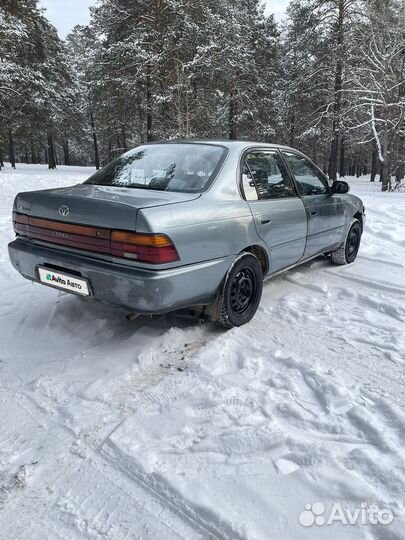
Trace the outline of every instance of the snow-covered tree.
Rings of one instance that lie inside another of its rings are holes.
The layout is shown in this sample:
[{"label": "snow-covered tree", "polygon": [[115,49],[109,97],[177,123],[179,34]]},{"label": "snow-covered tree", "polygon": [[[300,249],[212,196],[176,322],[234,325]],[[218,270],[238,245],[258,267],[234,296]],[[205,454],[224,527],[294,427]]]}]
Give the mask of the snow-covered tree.
[{"label": "snow-covered tree", "polygon": [[330,118],[331,114],[331,81],[333,77],[331,69],[333,59],[329,44],[329,33],[322,27],[319,13],[308,3],[301,0],[293,0],[287,9],[288,18],[283,28],[280,59],[281,67],[281,72],[277,82],[278,139],[286,144],[298,147],[318,161],[326,171],[328,164],[328,144],[330,140],[331,126]]},{"label": "snow-covered tree", "polygon": [[[51,168],[55,167],[57,160],[54,139],[58,126],[63,123],[73,98],[71,80],[65,60],[64,48],[55,29],[44,16],[42,10],[38,8],[36,0],[6,0],[0,7],[0,101],[1,139],[8,138],[8,157],[13,167],[15,164],[17,150],[24,161],[28,161],[31,152],[31,161],[39,161],[41,152]],[[16,137],[20,141],[16,150]]]},{"label": "snow-covered tree", "polygon": [[352,109],[355,113],[357,122],[352,128],[363,134],[363,139],[372,141],[374,149],[380,163],[382,190],[388,190],[391,175],[396,175],[399,180],[404,176],[405,103],[405,5],[395,0],[369,0],[365,20],[358,26],[356,38],[356,55],[349,90],[352,94],[354,102]]},{"label": "snow-covered tree", "polygon": [[276,141],[298,147],[315,159],[333,179],[338,175],[371,173],[372,180],[380,171],[384,190],[392,173],[402,179],[405,170],[404,85],[404,5],[402,0],[292,0],[287,11],[287,20],[280,29],[258,0],[99,0],[91,10],[90,25],[76,27],[63,44],[35,0],[3,0],[0,7],[0,168],[6,156],[11,161],[46,161],[52,168],[57,162],[101,165],[136,144],[157,139],[198,137],[223,138],[248,138],[260,141]]}]

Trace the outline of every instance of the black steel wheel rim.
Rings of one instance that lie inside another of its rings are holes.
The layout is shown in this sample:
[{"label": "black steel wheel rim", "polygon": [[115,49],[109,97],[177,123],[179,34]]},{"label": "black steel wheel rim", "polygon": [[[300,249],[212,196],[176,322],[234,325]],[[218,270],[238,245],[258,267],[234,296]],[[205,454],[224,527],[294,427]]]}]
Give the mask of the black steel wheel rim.
[{"label": "black steel wheel rim", "polygon": [[346,252],[347,258],[351,258],[356,252],[358,248],[359,242],[359,232],[358,227],[355,226],[350,229],[346,245]]},{"label": "black steel wheel rim", "polygon": [[256,279],[252,270],[248,268],[243,268],[236,273],[231,284],[230,291],[230,303],[232,310],[235,314],[240,316],[245,314],[248,311],[255,296],[256,290]]}]

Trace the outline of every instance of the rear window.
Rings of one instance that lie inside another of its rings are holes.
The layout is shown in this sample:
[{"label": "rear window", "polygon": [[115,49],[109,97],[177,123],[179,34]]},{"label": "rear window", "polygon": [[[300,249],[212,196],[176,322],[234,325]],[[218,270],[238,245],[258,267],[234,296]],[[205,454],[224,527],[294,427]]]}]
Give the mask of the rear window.
[{"label": "rear window", "polygon": [[204,191],[214,179],[226,155],[226,149],[220,146],[201,144],[157,144],[140,146],[117,158],[101,170],[92,175],[85,183],[103,185],[145,189],[196,193]]}]

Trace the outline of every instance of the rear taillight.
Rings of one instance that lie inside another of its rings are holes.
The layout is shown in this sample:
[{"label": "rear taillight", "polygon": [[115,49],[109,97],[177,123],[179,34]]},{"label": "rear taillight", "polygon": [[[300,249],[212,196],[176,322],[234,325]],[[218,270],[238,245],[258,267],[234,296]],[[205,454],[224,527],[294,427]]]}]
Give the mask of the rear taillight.
[{"label": "rear taillight", "polygon": [[16,213],[18,212],[13,211],[12,213],[12,217],[13,225],[15,232],[17,232],[16,228],[17,224],[26,225],[30,224],[29,223],[28,216],[24,214]]},{"label": "rear taillight", "polygon": [[148,234],[134,233],[123,231],[112,231],[111,236],[111,254],[117,257],[122,257],[148,263],[159,264],[172,262],[180,260],[176,249],[170,238],[162,234]]},{"label": "rear taillight", "polygon": [[26,237],[83,250],[106,254],[147,263],[158,264],[170,263],[179,260],[178,252],[169,237],[163,234],[134,233],[129,231],[111,230],[102,228],[66,223],[28,216],[13,211],[13,223],[16,234]]}]

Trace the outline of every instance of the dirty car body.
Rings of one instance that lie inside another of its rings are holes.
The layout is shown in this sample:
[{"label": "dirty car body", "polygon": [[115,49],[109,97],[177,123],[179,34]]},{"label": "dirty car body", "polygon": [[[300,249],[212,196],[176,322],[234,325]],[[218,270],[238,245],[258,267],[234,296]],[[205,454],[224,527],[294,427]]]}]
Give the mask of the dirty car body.
[{"label": "dirty car body", "polygon": [[[236,141],[186,141],[146,144],[129,151],[81,184],[69,187],[21,193],[15,198],[13,220],[17,238],[8,246],[11,263],[25,278],[104,302],[125,307],[139,314],[158,314],[193,306],[205,306],[215,321],[212,310],[234,265],[245,253],[257,258],[264,279],[319,255],[342,251],[354,221],[364,227],[364,207],[361,200],[347,193],[343,181],[330,186],[326,177],[305,155],[291,148],[274,145]],[[256,267],[250,273],[238,271],[236,286],[229,290],[230,300],[234,305],[262,287],[254,283]]]}]

